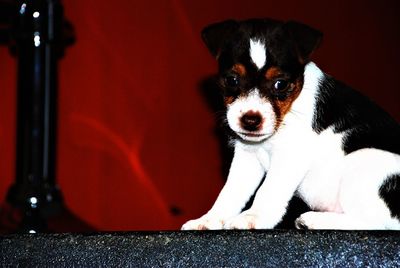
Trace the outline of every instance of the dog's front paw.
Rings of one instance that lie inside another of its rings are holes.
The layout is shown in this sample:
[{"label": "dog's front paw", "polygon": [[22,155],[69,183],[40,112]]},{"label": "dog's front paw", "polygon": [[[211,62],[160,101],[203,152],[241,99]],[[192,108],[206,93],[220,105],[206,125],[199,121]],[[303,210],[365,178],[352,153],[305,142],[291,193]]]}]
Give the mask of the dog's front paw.
[{"label": "dog's front paw", "polygon": [[225,229],[263,229],[267,228],[262,218],[258,213],[248,212],[244,212],[234,217],[225,223],[224,228]]},{"label": "dog's front paw", "polygon": [[300,216],[301,217],[298,217],[295,221],[295,225],[296,229],[304,230],[313,229],[311,226],[309,227],[306,219],[305,219]]},{"label": "dog's front paw", "polygon": [[300,215],[295,221],[295,227],[298,229],[334,229],[335,221],[335,217],[331,217],[336,215],[340,215],[340,214],[325,212],[320,212],[310,211]]},{"label": "dog's front paw", "polygon": [[206,217],[202,216],[204,217],[198,218],[200,219],[191,220],[185,223],[181,228],[181,230],[216,230],[223,229],[224,224],[224,220],[216,218]]}]

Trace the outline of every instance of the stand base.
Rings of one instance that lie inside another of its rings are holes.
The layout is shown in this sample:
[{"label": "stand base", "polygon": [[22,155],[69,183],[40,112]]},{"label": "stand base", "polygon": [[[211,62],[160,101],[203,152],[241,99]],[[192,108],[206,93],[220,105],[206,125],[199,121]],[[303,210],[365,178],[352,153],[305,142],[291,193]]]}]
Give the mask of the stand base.
[{"label": "stand base", "polygon": [[[46,218],[43,222],[43,232],[46,233],[85,232],[93,232],[97,230],[80,219],[64,206],[62,206],[60,210],[55,214]],[[0,234],[26,233],[30,232],[24,227],[26,218],[21,210],[22,209],[17,208],[6,202],[0,206]],[[36,220],[32,216],[29,220]]]}]

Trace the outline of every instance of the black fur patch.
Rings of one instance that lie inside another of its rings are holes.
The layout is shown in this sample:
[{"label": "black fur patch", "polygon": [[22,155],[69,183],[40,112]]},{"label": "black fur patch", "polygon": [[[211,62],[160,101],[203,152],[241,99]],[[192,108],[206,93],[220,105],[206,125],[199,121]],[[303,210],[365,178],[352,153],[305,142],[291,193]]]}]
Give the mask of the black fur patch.
[{"label": "black fur patch", "polygon": [[382,185],[379,190],[379,195],[384,201],[387,205],[391,213],[391,216],[396,218],[400,220],[400,174],[396,174],[396,175],[389,176]]},{"label": "black fur patch", "polygon": [[332,127],[335,133],[345,132],[343,143],[343,150],[347,154],[363,148],[374,148],[392,152],[400,155],[400,125],[383,110],[365,96],[327,75],[326,78],[321,82],[316,104],[316,110],[313,122],[313,128],[318,134],[329,127]]}]

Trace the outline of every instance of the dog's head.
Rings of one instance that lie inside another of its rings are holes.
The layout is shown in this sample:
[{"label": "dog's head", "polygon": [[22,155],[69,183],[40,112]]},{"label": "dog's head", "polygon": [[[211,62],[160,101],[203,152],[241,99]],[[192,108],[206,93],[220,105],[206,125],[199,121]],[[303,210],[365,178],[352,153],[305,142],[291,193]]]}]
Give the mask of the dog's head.
[{"label": "dog's head", "polygon": [[318,31],[300,23],[294,22],[283,22],[267,19],[254,19],[243,21],[236,21],[230,20],[210,25],[202,31],[202,38],[213,56],[219,61],[219,77],[218,82],[223,92],[224,99],[227,109],[227,118],[229,126],[241,139],[251,142],[260,142],[272,136],[279,128],[284,117],[290,110],[292,102],[299,96],[303,86],[303,75],[305,66],[309,61],[309,57],[321,40],[322,34]]}]

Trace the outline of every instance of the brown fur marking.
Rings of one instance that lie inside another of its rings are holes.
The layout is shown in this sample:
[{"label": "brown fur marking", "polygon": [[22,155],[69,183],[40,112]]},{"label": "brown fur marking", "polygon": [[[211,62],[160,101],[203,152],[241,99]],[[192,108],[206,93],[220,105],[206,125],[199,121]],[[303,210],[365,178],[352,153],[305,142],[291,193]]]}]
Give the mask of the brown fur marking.
[{"label": "brown fur marking", "polygon": [[225,106],[227,106],[233,102],[234,101],[234,97],[230,96],[224,98],[224,102]]},{"label": "brown fur marking", "polygon": [[293,102],[296,100],[300,93],[303,85],[303,80],[298,78],[295,82],[290,84],[290,87],[292,91],[288,97],[284,100],[282,101],[278,99],[273,100],[273,106],[278,110],[275,127],[276,131],[278,129],[285,115],[289,112]]},{"label": "brown fur marking", "polygon": [[271,80],[275,79],[275,78],[280,76],[282,74],[282,70],[281,72],[280,68],[276,67],[271,67],[266,71],[265,76],[267,80]]},{"label": "brown fur marking", "polygon": [[232,70],[241,76],[245,76],[247,72],[245,66],[242,64],[239,63],[235,64],[232,68]]}]

